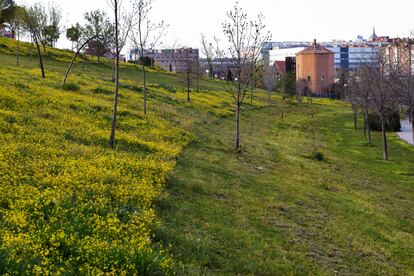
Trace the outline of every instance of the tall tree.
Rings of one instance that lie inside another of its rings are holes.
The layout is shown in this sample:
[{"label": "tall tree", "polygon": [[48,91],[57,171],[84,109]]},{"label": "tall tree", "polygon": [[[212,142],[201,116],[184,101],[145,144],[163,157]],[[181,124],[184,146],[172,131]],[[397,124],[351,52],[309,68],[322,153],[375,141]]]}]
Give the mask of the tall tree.
[{"label": "tall tree", "polygon": [[247,92],[254,84],[254,80],[255,68],[261,55],[261,50],[264,43],[270,40],[270,33],[265,31],[266,27],[264,23],[264,17],[260,13],[255,20],[250,20],[242,8],[236,3],[233,9],[226,13],[226,20],[222,24],[223,32],[228,41],[228,49],[223,49],[221,45],[217,42],[217,55],[221,61],[222,67],[226,73],[230,70],[234,71],[235,81],[226,81],[226,90],[233,96],[235,103],[236,122],[235,141],[235,148],[236,152],[240,152],[241,148],[241,108]]},{"label": "tall tree", "polygon": [[[135,15],[133,27],[132,31],[130,36],[134,46],[138,51],[141,58],[146,58],[148,54],[153,51],[160,41],[161,38],[165,35],[168,25],[166,25],[164,21],[158,23],[154,23],[151,18],[152,4],[153,0],[135,0],[134,5]],[[145,64],[146,63],[142,62],[143,82],[143,111],[145,116],[147,113],[147,88],[146,71]]]}]

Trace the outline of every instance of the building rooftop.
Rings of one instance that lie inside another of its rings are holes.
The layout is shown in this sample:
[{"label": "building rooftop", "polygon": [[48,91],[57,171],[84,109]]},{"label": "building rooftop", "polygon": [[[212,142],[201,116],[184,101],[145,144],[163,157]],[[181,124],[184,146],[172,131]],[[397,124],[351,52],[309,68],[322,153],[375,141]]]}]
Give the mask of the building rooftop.
[{"label": "building rooftop", "polygon": [[326,48],[322,47],[321,45],[316,42],[316,38],[313,43],[310,47],[306,48],[303,50],[297,53],[297,55],[310,54],[333,54],[335,53],[331,51]]}]

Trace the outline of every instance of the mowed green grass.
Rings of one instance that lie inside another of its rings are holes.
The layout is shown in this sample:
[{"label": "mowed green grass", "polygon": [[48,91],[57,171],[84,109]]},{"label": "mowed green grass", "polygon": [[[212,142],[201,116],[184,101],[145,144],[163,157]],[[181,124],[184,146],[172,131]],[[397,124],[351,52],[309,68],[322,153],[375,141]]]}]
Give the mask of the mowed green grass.
[{"label": "mowed green grass", "polygon": [[[234,124],[234,110],[231,98],[217,81],[201,80],[199,93],[192,93],[192,103],[186,103],[185,81],[182,76],[154,71],[150,72],[149,117],[142,116],[141,70],[133,65],[121,65],[120,112],[116,150],[108,149],[113,84],[110,80],[112,66],[108,63],[100,64],[93,59],[76,64],[68,81],[79,86],[80,91],[64,91],[60,84],[70,54],[56,50],[46,58],[47,80],[41,80],[35,56],[24,55],[21,68],[16,70],[12,48],[3,46],[0,50],[1,114],[1,154],[7,153],[8,163],[2,163],[2,185],[0,268],[17,268],[43,272],[57,264],[60,271],[119,272],[138,271],[142,274],[167,273],[175,272],[186,275],[248,274],[263,275],[308,274],[380,274],[409,275],[414,273],[414,149],[390,134],[390,162],[382,161],[380,134],[374,134],[374,146],[368,147],[361,132],[354,132],[349,107],[338,101],[315,100],[316,116],[312,119],[307,105],[299,106],[291,101],[284,121],[279,118],[279,97],[274,96],[270,105],[265,94],[258,90],[252,103],[249,98],[243,108],[242,125],[243,154],[235,155],[233,150]],[[26,168],[34,168],[49,180],[33,178]],[[326,160],[318,161],[311,158],[313,152],[322,152]],[[37,217],[25,216],[36,206]],[[32,228],[26,225],[36,219],[40,220]],[[12,159],[15,152],[24,155],[19,159]],[[68,254],[84,258],[66,259]],[[86,248],[82,241],[93,241]],[[4,176],[14,175],[13,182]],[[81,213],[81,219],[72,219]],[[10,40],[0,40],[6,45]]]},{"label": "mowed green grass", "polygon": [[[373,147],[368,147],[361,131],[354,132],[349,107],[335,101],[316,100],[317,115],[312,119],[308,108],[290,104],[285,120],[280,119],[279,104],[260,108],[252,107],[243,109],[242,127],[244,152],[238,157],[231,151],[234,126],[233,118],[218,119],[211,117],[193,128],[196,138],[194,143],[183,152],[170,179],[167,191],[157,205],[163,223],[158,234],[164,242],[171,243],[175,257],[182,262],[181,270],[183,274],[198,275],[238,274],[243,275],[330,274],[413,275],[414,268],[414,148],[398,140],[393,134],[389,133],[391,162],[382,161],[381,141],[379,134],[375,133]],[[310,158],[313,152],[323,152],[325,161],[318,161]]]}]

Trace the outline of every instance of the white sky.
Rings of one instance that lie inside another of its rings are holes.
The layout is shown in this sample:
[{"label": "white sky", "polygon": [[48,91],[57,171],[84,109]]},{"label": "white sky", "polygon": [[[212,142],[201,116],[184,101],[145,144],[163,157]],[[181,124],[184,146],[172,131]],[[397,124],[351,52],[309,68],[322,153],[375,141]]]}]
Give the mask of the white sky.
[{"label": "white sky", "polygon": [[[378,35],[387,35],[393,37],[401,37],[409,35],[409,30],[414,29],[414,0],[277,0],[239,0],[240,6],[252,17],[261,12],[265,15],[268,28],[273,36],[272,41],[310,41],[315,38],[319,41],[328,41],[335,39],[354,40],[358,35],[362,35],[366,38],[371,35],[374,26]],[[221,23],[225,16],[225,12],[233,7],[235,0],[154,0],[153,17],[155,21],[165,20],[170,26],[168,34],[163,40],[164,47],[171,45],[176,41],[179,46],[200,47],[200,32],[209,37],[221,35]],[[77,22],[83,22],[83,13],[91,10],[100,9],[106,10],[112,16],[106,0],[54,0],[53,2],[61,7],[63,15],[63,23],[66,27]],[[69,48],[70,44],[63,33],[57,46]],[[36,2],[47,4],[49,0],[17,0],[18,3],[29,4]],[[130,0],[123,0],[127,5]]]}]

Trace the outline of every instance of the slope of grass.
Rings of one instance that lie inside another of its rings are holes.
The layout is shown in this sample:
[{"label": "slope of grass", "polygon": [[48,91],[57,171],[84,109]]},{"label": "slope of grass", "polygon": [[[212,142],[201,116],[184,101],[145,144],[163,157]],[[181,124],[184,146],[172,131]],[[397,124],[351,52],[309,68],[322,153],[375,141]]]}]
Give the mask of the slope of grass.
[{"label": "slope of grass", "polygon": [[242,129],[243,153],[236,156],[233,151],[234,123],[234,110],[231,97],[223,92],[220,82],[201,79],[199,93],[191,92],[191,103],[186,102],[185,82],[182,76],[153,70],[149,74],[149,116],[142,116],[142,71],[136,65],[122,64],[119,114],[116,148],[112,150],[107,147],[112,113],[113,87],[110,62],[87,57],[75,65],[66,88],[60,84],[71,52],[48,49],[45,57],[46,79],[41,80],[36,56],[29,54],[30,46],[24,43],[20,69],[15,67],[14,43],[0,37],[0,201],[0,273],[22,274],[66,273],[79,274],[124,273],[155,274],[216,275],[253,274],[257,275],[316,274],[413,274],[414,261],[414,174],[414,149],[390,135],[391,162],[381,162],[381,137],[375,133],[373,147],[366,146],[362,133],[353,131],[350,110],[339,101],[315,100],[316,117],[310,119],[308,105],[299,106],[290,102],[284,121],[279,118],[279,97],[274,97],[270,107],[264,93],[258,90],[252,103],[249,98],[243,108]]},{"label": "slope of grass", "polygon": [[[192,128],[197,140],[182,155],[173,174],[170,178],[167,191],[157,205],[163,223],[158,234],[162,240],[172,244],[174,255],[182,262],[179,272],[192,275],[246,274],[265,275],[308,274],[342,274],[405,275],[414,273],[414,148],[402,143],[390,133],[390,150],[393,161],[387,162],[382,161],[380,134],[374,134],[374,147],[368,147],[362,134],[353,130],[349,108],[338,102],[315,99],[317,114],[313,120],[307,114],[307,108],[290,104],[285,120],[281,120],[277,106],[256,108],[243,112],[244,153],[236,157],[231,150],[234,122],[229,118],[223,119],[211,118],[202,125]],[[324,160],[320,161],[313,158],[315,152],[323,153]]]},{"label": "slope of grass", "polygon": [[16,68],[12,40],[0,39],[3,51],[0,55],[0,202],[0,273],[36,273],[40,274],[75,273],[97,274],[102,273],[127,273],[162,274],[171,272],[173,260],[167,251],[153,240],[153,230],[159,223],[153,208],[153,201],[160,195],[167,175],[173,168],[182,148],[192,141],[193,136],[180,125],[186,125],[172,105],[181,106],[185,109],[191,108],[171,91],[169,86],[180,82],[179,77],[157,72],[151,73],[150,92],[149,104],[152,112],[147,116],[142,116],[142,91],[139,80],[126,77],[139,75],[134,66],[123,64],[116,146],[114,150],[108,148],[113,100],[113,84],[110,80],[111,64],[100,64],[96,62],[84,62],[76,65],[69,84],[62,87],[61,80],[67,63],[62,61],[70,57],[70,52],[48,49],[45,57],[46,79],[41,79],[36,57],[27,54],[29,45],[22,43],[21,67]]}]

